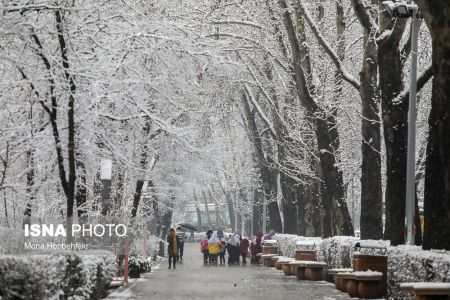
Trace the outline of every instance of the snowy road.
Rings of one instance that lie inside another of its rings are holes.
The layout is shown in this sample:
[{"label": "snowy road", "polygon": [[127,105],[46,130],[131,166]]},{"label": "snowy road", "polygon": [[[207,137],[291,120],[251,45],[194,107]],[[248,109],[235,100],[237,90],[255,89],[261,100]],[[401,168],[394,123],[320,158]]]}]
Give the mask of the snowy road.
[{"label": "snowy road", "polygon": [[184,262],[178,266],[176,270],[167,270],[167,262],[163,262],[160,269],[146,275],[131,287],[138,300],[151,299],[202,299],[206,300],[215,299],[231,299],[235,300],[246,299],[292,299],[313,300],[351,299],[345,294],[337,291],[332,284],[324,282],[316,282],[300,281],[293,277],[287,277],[281,272],[273,268],[246,266],[203,266],[198,244],[186,244]]}]

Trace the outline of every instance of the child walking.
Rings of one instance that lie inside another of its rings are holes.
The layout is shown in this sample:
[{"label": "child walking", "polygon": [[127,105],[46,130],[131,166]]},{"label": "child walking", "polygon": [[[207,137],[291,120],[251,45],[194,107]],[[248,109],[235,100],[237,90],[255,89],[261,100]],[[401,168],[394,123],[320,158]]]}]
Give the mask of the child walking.
[{"label": "child walking", "polygon": [[220,261],[220,265],[225,264],[225,256],[227,244],[226,240],[223,238],[221,239],[220,240],[220,244],[221,242],[219,255]]},{"label": "child walking", "polygon": [[221,244],[217,234],[217,231],[214,231],[211,237],[208,242],[208,249],[210,257],[210,263],[212,264],[216,264],[218,263],[218,259],[217,259],[220,252],[220,248]]},{"label": "child walking", "polygon": [[209,258],[208,241],[207,235],[205,235],[201,241],[200,245],[200,249],[203,254],[203,258],[205,266],[208,262]]}]

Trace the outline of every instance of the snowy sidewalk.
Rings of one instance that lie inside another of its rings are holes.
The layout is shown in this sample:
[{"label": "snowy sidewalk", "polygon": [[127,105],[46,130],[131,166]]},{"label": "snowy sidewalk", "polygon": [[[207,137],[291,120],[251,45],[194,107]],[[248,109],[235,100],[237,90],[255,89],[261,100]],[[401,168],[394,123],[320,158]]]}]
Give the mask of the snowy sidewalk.
[{"label": "snowy sidewalk", "polygon": [[195,299],[231,299],[235,300],[246,299],[288,299],[317,300],[350,299],[347,294],[337,291],[332,283],[322,282],[299,281],[294,276],[287,277],[280,271],[259,266],[204,266],[198,244],[186,244],[184,262],[177,264],[177,270],[167,270],[167,262],[162,262],[160,269],[148,274],[130,287],[132,292],[128,294],[130,299],[144,300],[149,299],[178,299],[182,300]]}]

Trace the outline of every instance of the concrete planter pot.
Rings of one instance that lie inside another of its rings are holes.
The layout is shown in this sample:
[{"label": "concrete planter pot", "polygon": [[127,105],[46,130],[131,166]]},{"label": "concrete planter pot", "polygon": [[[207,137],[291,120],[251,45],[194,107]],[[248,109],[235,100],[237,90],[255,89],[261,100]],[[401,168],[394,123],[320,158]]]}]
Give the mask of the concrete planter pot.
[{"label": "concrete planter pot", "polygon": [[348,280],[347,278],[346,290],[350,297],[355,298],[359,298],[359,283],[354,276],[349,276]]},{"label": "concrete planter pot", "polygon": [[314,250],[296,250],[295,257],[296,260],[307,261],[315,261],[317,260],[316,251]]},{"label": "concrete planter pot", "polygon": [[387,289],[387,281],[388,261],[388,257],[383,255],[372,255],[354,254],[354,271],[370,271],[368,270],[374,271],[381,272],[383,276],[381,281],[382,295],[386,295]]},{"label": "concrete planter pot", "polygon": [[376,299],[380,298],[384,295],[383,286],[381,281],[375,281],[363,280],[358,282],[358,291],[361,298],[368,299]]},{"label": "concrete planter pot", "polygon": [[286,276],[290,276],[292,275],[290,266],[288,265],[290,264],[284,263],[283,262],[282,267],[283,272]]},{"label": "concrete planter pot", "polygon": [[276,246],[263,246],[262,248],[263,252],[261,253],[266,254],[278,254],[278,247]]}]

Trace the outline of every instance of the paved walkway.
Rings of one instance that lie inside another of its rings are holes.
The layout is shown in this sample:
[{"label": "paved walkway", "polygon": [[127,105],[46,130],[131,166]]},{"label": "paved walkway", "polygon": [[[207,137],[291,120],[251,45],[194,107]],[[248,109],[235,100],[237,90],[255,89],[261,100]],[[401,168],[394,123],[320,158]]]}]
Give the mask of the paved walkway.
[{"label": "paved walkway", "polygon": [[282,272],[275,269],[261,266],[204,266],[198,244],[186,244],[184,262],[177,264],[177,270],[168,270],[166,261],[162,262],[160,269],[148,274],[133,285],[132,289],[138,300],[151,299],[178,299],[182,300],[195,299],[201,299],[205,300],[216,299],[226,300],[256,299],[260,300],[289,299],[315,300],[350,299],[345,293],[338,292],[331,283],[319,282],[300,281],[292,276],[287,277]]}]

